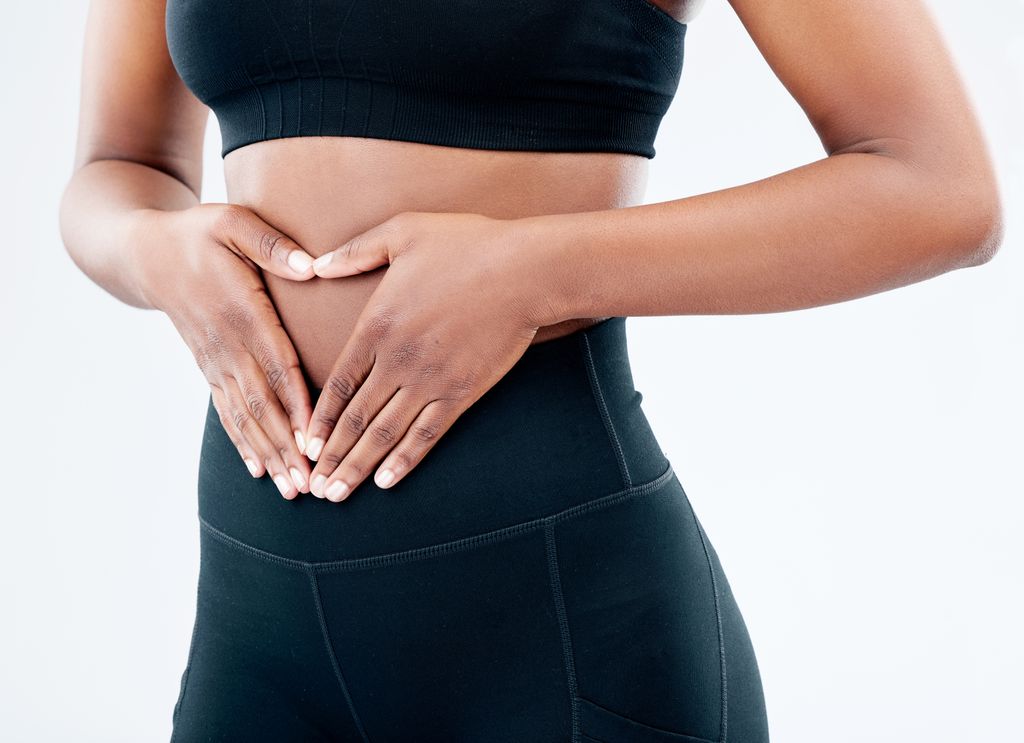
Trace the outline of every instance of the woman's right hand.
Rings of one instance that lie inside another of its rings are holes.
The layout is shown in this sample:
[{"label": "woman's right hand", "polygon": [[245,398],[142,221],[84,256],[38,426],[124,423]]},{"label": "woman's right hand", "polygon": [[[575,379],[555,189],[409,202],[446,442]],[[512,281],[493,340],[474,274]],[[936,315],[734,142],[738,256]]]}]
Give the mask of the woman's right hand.
[{"label": "woman's right hand", "polygon": [[180,211],[140,210],[139,218],[140,291],[151,306],[167,314],[192,352],[211,389],[212,400],[224,428],[255,478],[267,472],[287,500],[309,490],[310,464],[303,452],[302,431],[307,430],[312,406],[295,350],[267,292],[258,267],[283,278],[302,281],[313,277],[312,258],[299,245],[245,207],[228,204],[203,204]]}]

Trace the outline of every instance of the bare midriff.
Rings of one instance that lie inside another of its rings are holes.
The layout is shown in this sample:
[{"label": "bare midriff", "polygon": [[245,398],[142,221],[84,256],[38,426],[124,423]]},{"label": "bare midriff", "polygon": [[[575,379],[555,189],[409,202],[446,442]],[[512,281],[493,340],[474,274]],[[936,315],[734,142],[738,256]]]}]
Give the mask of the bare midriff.
[{"label": "bare midriff", "polygon": [[[469,212],[504,219],[625,207],[640,203],[646,186],[648,159],[632,154],[493,151],[354,137],[304,137],[261,141],[232,151],[224,159],[228,201],[246,206],[297,241],[313,258],[327,252],[350,238],[402,211]],[[292,281],[264,273],[264,280],[284,326],[312,383],[322,387],[371,294],[386,272],[387,268],[343,278]],[[576,318],[539,329],[532,343],[542,342],[594,324],[604,318]]]}]

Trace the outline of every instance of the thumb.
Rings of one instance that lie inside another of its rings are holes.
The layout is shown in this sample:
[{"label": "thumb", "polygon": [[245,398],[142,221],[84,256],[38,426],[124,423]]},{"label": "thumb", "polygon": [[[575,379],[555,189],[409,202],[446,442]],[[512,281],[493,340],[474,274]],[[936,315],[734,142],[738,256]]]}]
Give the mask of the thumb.
[{"label": "thumb", "polygon": [[386,223],[382,223],[350,239],[337,248],[318,257],[313,264],[313,271],[317,276],[325,278],[336,278],[366,272],[391,263],[392,256],[390,246],[396,238],[395,230]]},{"label": "thumb", "polygon": [[250,209],[236,205],[224,205],[217,222],[215,233],[221,243],[241,256],[248,258],[261,268],[279,277],[294,280],[305,280],[315,276],[312,270],[313,258],[292,239],[265,221]]}]

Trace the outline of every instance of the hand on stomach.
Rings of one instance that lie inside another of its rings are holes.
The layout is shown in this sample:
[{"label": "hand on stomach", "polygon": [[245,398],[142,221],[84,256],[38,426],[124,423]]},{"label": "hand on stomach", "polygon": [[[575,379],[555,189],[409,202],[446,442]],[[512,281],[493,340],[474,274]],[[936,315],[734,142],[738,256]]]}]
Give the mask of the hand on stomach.
[{"label": "hand on stomach", "polygon": [[[406,391],[400,376],[416,364],[393,366],[387,375],[374,367],[374,384],[359,385],[370,370],[340,356],[348,341],[365,350],[371,341],[357,332],[359,321],[385,301],[377,289],[392,267],[385,262],[363,273],[295,281],[265,272],[263,280],[309,380],[324,391],[305,432],[306,453],[317,462],[309,482],[316,496],[341,501],[379,464],[377,484],[386,488],[401,479],[432,446],[400,435],[417,422],[441,435],[456,417],[500,377],[528,345],[565,334],[602,318],[577,318],[523,334],[497,312],[467,312],[467,303],[444,299],[460,289],[483,289],[479,277],[436,275],[435,270],[466,274],[475,268],[464,264],[487,258],[463,247],[460,259],[445,260],[443,233],[457,232],[484,251],[509,244],[505,233],[495,240],[494,220],[622,207],[638,203],[646,183],[646,158],[610,153],[553,153],[474,150],[376,139],[327,137],[268,140],[235,150],[224,159],[229,201],[247,207],[297,242],[310,255],[318,257],[404,212],[428,213],[415,228],[434,233],[434,246],[397,262],[386,292],[388,307],[400,309],[386,337],[375,338],[376,350],[387,350],[387,340],[402,348],[437,328],[438,360],[422,359],[423,364],[446,363],[460,351],[456,336],[475,347],[461,350],[469,360],[474,354],[500,374],[491,379],[476,379],[460,403],[435,407],[434,420],[427,420],[429,397],[451,397],[440,388],[389,406],[386,415],[378,415],[398,387]],[[397,443],[386,444],[382,436],[361,435],[386,416],[389,427],[398,430]],[[392,471],[391,479],[379,477],[386,468]]]}]

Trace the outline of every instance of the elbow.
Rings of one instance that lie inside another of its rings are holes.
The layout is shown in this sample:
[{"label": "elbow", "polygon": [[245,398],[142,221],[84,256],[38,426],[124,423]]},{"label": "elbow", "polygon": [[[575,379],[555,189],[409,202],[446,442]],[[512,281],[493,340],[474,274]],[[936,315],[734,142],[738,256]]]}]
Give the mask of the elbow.
[{"label": "elbow", "polygon": [[999,250],[1004,239],[1005,229],[1003,210],[1001,199],[997,195],[974,209],[972,214],[968,231],[969,238],[965,241],[966,248],[964,252],[964,267],[973,266],[979,266],[992,260]]},{"label": "elbow", "polygon": [[983,169],[980,175],[945,179],[946,187],[941,190],[943,194],[937,208],[943,218],[935,220],[935,225],[942,225],[943,234],[939,235],[941,242],[948,251],[950,270],[983,265],[991,260],[998,252],[1003,242],[1005,231],[1003,204],[997,179],[992,169]]}]

